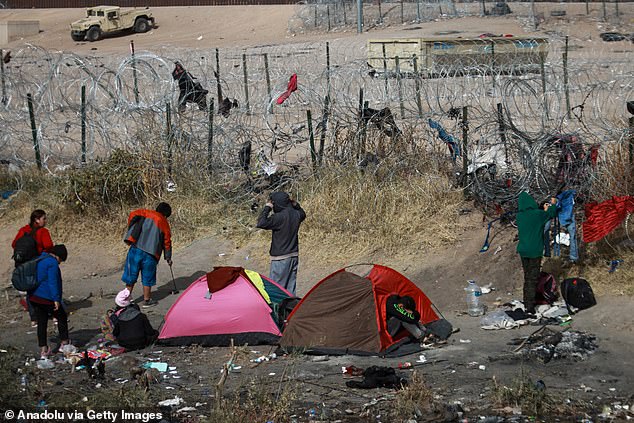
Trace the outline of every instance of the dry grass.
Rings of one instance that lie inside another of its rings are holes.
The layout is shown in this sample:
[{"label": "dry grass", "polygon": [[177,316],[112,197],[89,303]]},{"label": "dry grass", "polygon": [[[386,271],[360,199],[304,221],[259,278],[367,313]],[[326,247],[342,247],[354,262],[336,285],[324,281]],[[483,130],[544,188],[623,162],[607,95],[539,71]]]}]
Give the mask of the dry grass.
[{"label": "dry grass", "polygon": [[396,393],[395,399],[391,408],[390,420],[395,421],[406,421],[423,417],[423,416],[430,417],[430,415],[438,412],[439,406],[433,399],[433,391],[425,383],[422,375],[414,370],[406,387]]},{"label": "dry grass", "polygon": [[314,259],[326,262],[332,261],[333,257],[346,257],[352,260],[379,252],[390,256],[414,245],[424,249],[448,244],[455,241],[459,233],[456,223],[459,207],[462,203],[462,193],[452,188],[447,178],[432,171],[421,173],[380,175],[360,172],[354,168],[332,167],[321,173],[320,177],[308,181],[302,188],[302,206],[311,212],[301,231],[302,248],[309,249]]},{"label": "dry grass", "polygon": [[252,380],[249,384],[238,389],[228,398],[223,401],[221,408],[213,410],[210,417],[204,421],[211,423],[222,423],[265,422],[270,421],[283,423],[292,421],[290,417],[293,403],[297,399],[299,390],[294,382],[288,381],[275,386],[265,383],[261,380]]},{"label": "dry grass", "polygon": [[566,420],[578,420],[580,416],[587,417],[589,412],[596,412],[593,405],[578,399],[562,398],[549,392],[547,387],[532,380],[522,366],[518,375],[507,385],[499,383],[494,375],[492,382],[493,386],[491,394],[492,405],[499,410],[507,407],[520,409],[523,416],[546,416],[550,419],[560,416]]}]

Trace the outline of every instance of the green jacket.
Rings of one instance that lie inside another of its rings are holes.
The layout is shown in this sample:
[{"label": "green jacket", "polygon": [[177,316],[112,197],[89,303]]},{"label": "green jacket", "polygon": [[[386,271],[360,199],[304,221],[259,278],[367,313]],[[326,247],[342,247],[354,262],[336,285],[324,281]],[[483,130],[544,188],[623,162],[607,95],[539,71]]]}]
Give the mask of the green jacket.
[{"label": "green jacket", "polygon": [[517,251],[522,258],[539,258],[543,256],[544,244],[544,229],[546,222],[555,217],[557,213],[557,207],[553,206],[546,211],[540,209],[536,201],[526,192],[522,192],[519,196],[518,205],[518,213],[516,219],[519,235],[519,241],[517,247]]}]

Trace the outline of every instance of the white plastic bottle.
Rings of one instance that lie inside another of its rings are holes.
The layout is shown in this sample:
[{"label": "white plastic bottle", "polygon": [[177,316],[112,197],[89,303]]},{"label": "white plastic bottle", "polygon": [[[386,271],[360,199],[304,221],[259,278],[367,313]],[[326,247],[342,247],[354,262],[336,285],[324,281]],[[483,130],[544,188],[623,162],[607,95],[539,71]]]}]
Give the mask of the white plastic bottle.
[{"label": "white plastic bottle", "polygon": [[466,293],[467,311],[470,316],[480,316],[484,314],[484,310],[483,306],[480,302],[480,297],[482,294],[481,288],[476,284],[474,280],[469,280],[468,285],[465,289]]}]

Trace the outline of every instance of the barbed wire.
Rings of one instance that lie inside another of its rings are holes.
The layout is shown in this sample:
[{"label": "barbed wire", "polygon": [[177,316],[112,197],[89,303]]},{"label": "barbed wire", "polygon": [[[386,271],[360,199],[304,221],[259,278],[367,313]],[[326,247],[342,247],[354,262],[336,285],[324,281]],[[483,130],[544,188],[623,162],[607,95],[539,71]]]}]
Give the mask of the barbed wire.
[{"label": "barbed wire", "polygon": [[[542,70],[527,72],[522,57],[508,57],[505,67],[466,56],[449,69],[440,67],[432,79],[421,75],[373,72],[369,67],[365,42],[345,40],[252,48],[245,50],[206,50],[164,49],[127,56],[83,56],[26,45],[13,53],[4,70],[6,102],[0,105],[0,157],[19,165],[34,163],[34,144],[27,95],[31,93],[37,137],[43,166],[53,172],[56,167],[81,164],[81,86],[85,86],[86,140],[85,154],[89,161],[105,157],[116,148],[138,151],[149,140],[165,140],[192,172],[203,174],[214,168],[215,176],[235,180],[243,175],[267,174],[276,169],[297,169],[323,146],[323,162],[354,163],[389,160],[393,163],[411,163],[411,155],[436,155],[458,171],[462,169],[460,157],[454,162],[446,144],[429,125],[430,119],[438,123],[461,144],[463,126],[460,113],[462,107],[468,107],[468,146],[470,188],[483,203],[511,203],[523,189],[541,195],[552,193],[564,182],[588,193],[600,168],[589,158],[592,146],[598,146],[599,162],[610,162],[613,152],[622,150],[628,133],[624,102],[634,98],[634,83],[631,53],[607,59],[600,51],[585,51],[563,63],[564,40],[552,40]],[[209,92],[204,109],[195,104],[179,105],[179,86],[171,74],[177,61]],[[389,108],[394,123],[371,116],[359,118],[365,104],[376,112]],[[583,156],[562,159],[572,134],[582,147]],[[293,74],[298,74],[298,87],[284,102],[278,101]],[[212,164],[208,165],[210,133],[208,103],[214,103]],[[247,167],[239,154],[248,144],[254,162]],[[456,67],[464,70],[463,76],[451,76]],[[224,99],[230,100],[231,108],[221,106]]]}]

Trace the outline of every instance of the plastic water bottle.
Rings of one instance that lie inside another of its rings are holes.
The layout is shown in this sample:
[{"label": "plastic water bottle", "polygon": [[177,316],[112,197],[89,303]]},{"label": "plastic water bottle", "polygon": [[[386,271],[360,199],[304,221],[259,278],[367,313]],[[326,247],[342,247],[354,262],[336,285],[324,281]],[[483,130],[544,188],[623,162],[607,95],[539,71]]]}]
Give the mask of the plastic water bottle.
[{"label": "plastic water bottle", "polygon": [[467,311],[470,316],[480,316],[484,314],[484,309],[480,301],[480,297],[482,294],[481,288],[476,284],[474,280],[469,280],[468,285],[465,289],[466,293]]}]

